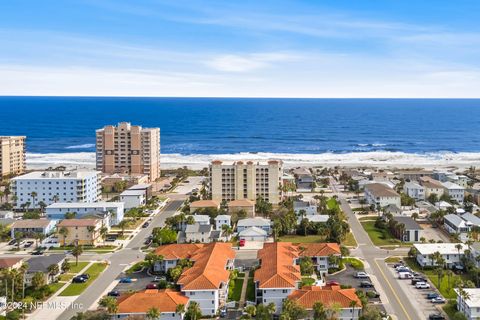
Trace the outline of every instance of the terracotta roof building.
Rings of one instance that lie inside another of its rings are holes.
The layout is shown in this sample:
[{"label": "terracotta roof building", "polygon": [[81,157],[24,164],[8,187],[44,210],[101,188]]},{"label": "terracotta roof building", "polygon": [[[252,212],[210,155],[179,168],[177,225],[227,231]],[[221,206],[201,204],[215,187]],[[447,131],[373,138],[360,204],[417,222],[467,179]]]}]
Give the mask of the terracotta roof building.
[{"label": "terracotta roof building", "polygon": [[296,261],[299,257],[299,248],[291,243],[285,242],[275,242],[273,243],[265,243],[263,249],[258,251],[257,256],[260,261],[260,267],[254,272],[254,278],[256,293],[256,300],[257,304],[261,303],[265,305],[273,302],[276,306],[276,311],[281,312],[283,302],[288,295],[298,288],[302,279],[299,265],[296,264]]},{"label": "terracotta roof building", "polygon": [[327,286],[323,287],[313,286],[307,286],[297,290],[288,296],[288,299],[293,300],[303,307],[308,311],[313,310],[313,307],[316,302],[321,302],[326,308],[330,308],[333,306],[338,306],[341,308],[337,319],[358,319],[361,313],[362,308],[362,304],[355,292],[356,288],[342,289],[338,286]]},{"label": "terracotta roof building", "polygon": [[254,201],[247,199],[237,199],[239,200],[234,200],[229,202],[228,205],[228,209],[229,213],[232,213],[238,211],[243,210],[248,214],[246,215],[251,217],[255,216],[255,201]]},{"label": "terracotta roof building", "polygon": [[220,307],[224,305],[227,300],[230,271],[233,267],[235,253],[232,249],[230,243],[222,243],[218,242],[204,245],[193,253],[189,259],[193,262],[193,266],[185,270],[177,281],[181,291],[188,297],[199,304],[203,315],[215,315]]},{"label": "terracotta roof building", "polygon": [[164,258],[160,261],[157,261],[154,266],[154,271],[159,272],[167,272],[171,268],[176,266],[180,260],[185,259],[190,259],[194,253],[204,246],[203,244],[192,244],[186,243],[184,244],[171,244],[160,246],[155,250],[155,254]]},{"label": "terracotta roof building", "polygon": [[170,289],[159,290],[153,289],[155,290],[147,290],[123,295],[118,298],[118,311],[115,315],[121,318],[136,315],[144,316],[150,308],[157,308],[161,313],[161,317],[158,319],[182,319],[183,315],[176,312],[178,306],[183,305],[187,308],[190,299],[181,293]]},{"label": "terracotta roof building", "polygon": [[198,200],[200,201],[195,201],[190,204],[190,213],[193,213],[199,210],[200,209],[208,208],[212,208],[219,209],[220,207],[220,202],[215,200]]},{"label": "terracotta roof building", "polygon": [[0,270],[5,269],[11,270],[12,269],[16,269],[20,268],[22,264],[24,259],[23,258],[15,257],[9,257],[5,258],[0,258]]},{"label": "terracotta roof building", "polygon": [[324,276],[328,273],[328,269],[338,267],[338,265],[329,262],[329,256],[341,256],[341,252],[340,247],[337,243],[308,243],[304,244],[299,244],[300,256],[310,257],[315,267],[320,274]]}]

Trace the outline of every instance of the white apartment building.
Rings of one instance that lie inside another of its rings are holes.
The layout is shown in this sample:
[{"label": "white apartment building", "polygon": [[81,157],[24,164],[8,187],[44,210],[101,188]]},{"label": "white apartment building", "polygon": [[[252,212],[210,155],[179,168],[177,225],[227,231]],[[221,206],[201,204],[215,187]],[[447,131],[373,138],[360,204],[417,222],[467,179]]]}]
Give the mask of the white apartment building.
[{"label": "white apartment building", "polygon": [[96,166],[97,170],[110,174],[118,173],[139,174],[144,174],[149,176],[150,181],[154,181],[160,177],[160,128],[144,128],[125,122],[121,122],[116,126],[108,125],[101,129],[96,130]]},{"label": "white apartment building", "polygon": [[26,157],[25,151],[26,147],[25,143],[26,137],[24,136],[0,136],[0,178],[4,176],[21,174],[25,172],[26,168],[25,155]]},{"label": "white apartment building", "polygon": [[365,199],[369,205],[374,205],[377,207],[379,206],[383,208],[389,205],[396,205],[399,209],[401,206],[400,195],[396,191],[381,183],[372,183],[366,185],[364,191],[365,195]]},{"label": "white apartment building", "polygon": [[425,200],[425,188],[419,184],[414,182],[406,182],[403,189],[405,194],[406,194],[410,197],[416,200]]},{"label": "white apartment building", "polygon": [[468,299],[464,299],[459,293],[459,289],[454,289],[457,295],[457,310],[464,314],[467,320],[475,320],[480,319],[480,288],[465,288],[463,289],[467,294]]},{"label": "white apartment building", "polygon": [[68,203],[57,202],[47,206],[46,211],[46,215],[48,219],[56,220],[60,220],[64,219],[67,212],[76,213],[76,218],[82,218],[82,217],[90,214],[110,212],[111,213],[110,222],[107,226],[115,225],[122,221],[124,216],[124,202],[105,202],[101,202],[87,203],[76,202]]},{"label": "white apartment building", "polygon": [[302,278],[300,271],[300,266],[295,263],[299,257],[299,249],[291,243],[285,242],[275,242],[273,243],[265,243],[262,249],[257,252],[257,256],[260,261],[260,267],[254,272],[254,278],[256,297],[256,303],[267,305],[270,303],[275,303],[277,314],[281,312],[283,303],[289,295],[299,288]]},{"label": "white apartment building", "polygon": [[451,199],[457,201],[461,205],[464,201],[465,188],[457,184],[448,181],[443,183],[444,188],[446,193]]},{"label": "white apartment building", "polygon": [[265,200],[273,204],[277,204],[282,200],[283,170],[283,162],[279,160],[261,161],[237,161],[231,162],[215,160],[210,165],[209,189],[213,200],[222,201],[229,201],[246,199],[254,201],[260,196]]},{"label": "white apartment building", "polygon": [[145,192],[141,190],[133,190],[127,189],[120,194],[120,202],[124,202],[125,210],[128,210],[137,207],[145,205],[147,200]]},{"label": "white apartment building", "polygon": [[13,178],[11,186],[12,192],[17,198],[15,205],[16,210],[22,208],[22,205],[29,203],[29,208],[39,208],[39,203],[43,201],[47,206],[55,202],[77,202],[91,203],[99,200],[101,191],[99,171],[78,171],[37,171]]},{"label": "white apartment building", "polygon": [[192,254],[190,260],[193,261],[193,266],[185,270],[177,281],[181,292],[192,301],[195,301],[200,307],[202,315],[211,317],[217,314],[218,310],[226,303],[228,296],[228,292],[230,272],[234,266],[235,251],[231,247],[231,243],[223,243],[218,242],[205,245]]},{"label": "white apartment building", "polygon": [[[461,264],[461,259],[464,255],[464,251],[469,248],[466,244],[460,243],[416,243],[413,245],[417,251],[417,255],[416,259],[420,266],[424,267],[427,266],[436,266],[436,262],[432,260],[432,256],[435,252],[439,252],[444,260],[447,267],[450,268],[457,264]],[[456,247],[461,246],[460,250]]]}]

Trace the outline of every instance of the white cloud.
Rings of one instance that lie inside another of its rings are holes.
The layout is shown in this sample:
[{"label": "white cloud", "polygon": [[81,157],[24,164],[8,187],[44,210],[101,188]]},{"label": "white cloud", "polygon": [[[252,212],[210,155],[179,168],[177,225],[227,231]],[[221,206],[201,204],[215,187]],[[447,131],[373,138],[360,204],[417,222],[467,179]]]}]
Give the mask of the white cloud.
[{"label": "white cloud", "polygon": [[216,70],[228,72],[248,72],[271,66],[273,62],[278,62],[295,60],[299,58],[292,55],[280,53],[259,53],[255,54],[241,55],[232,54],[220,55],[206,62],[207,65]]}]

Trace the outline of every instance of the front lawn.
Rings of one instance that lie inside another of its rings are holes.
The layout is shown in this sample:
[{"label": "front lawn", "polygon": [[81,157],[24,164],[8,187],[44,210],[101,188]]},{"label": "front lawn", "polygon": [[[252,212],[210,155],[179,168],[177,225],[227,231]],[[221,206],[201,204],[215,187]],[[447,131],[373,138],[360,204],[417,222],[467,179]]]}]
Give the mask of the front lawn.
[{"label": "front lawn", "polygon": [[100,274],[102,272],[103,272],[107,265],[104,263],[95,263],[89,267],[86,271],[85,273],[89,274],[91,276],[90,277],[87,282],[83,283],[73,283],[71,284],[65,289],[60,293],[60,296],[75,296],[79,295],[90,285],[91,285]]},{"label": "front lawn", "polygon": [[358,270],[364,270],[364,264],[361,260],[351,257],[345,257],[347,258],[343,258],[344,265],[345,264],[349,264],[353,269]]},{"label": "front lawn", "polygon": [[49,287],[52,293],[51,292],[52,296],[54,294],[61,288],[66,284],[64,283],[56,282],[58,283],[53,283],[49,285]]},{"label": "front lawn", "polygon": [[309,235],[305,236],[301,235],[287,235],[280,237],[278,241],[282,242],[303,243],[317,243],[324,242],[324,237],[319,235]]},{"label": "front lawn", "polygon": [[237,303],[240,299],[241,294],[242,290],[243,282],[244,282],[244,278],[238,278],[234,280],[234,285],[233,289],[229,295],[229,301],[237,301]]},{"label": "front lawn", "polygon": [[403,243],[399,240],[393,237],[389,231],[384,229],[377,228],[375,225],[375,221],[362,221],[361,224],[369,236],[374,245],[378,246],[401,245],[407,245],[407,243]]},{"label": "front lawn", "polygon": [[253,277],[255,272],[251,271],[250,274],[247,285],[246,300],[246,301],[250,301],[255,302],[255,286]]},{"label": "front lawn", "polygon": [[89,262],[85,262],[79,261],[77,266],[75,263],[76,262],[69,262],[70,268],[68,272],[69,273],[74,273],[74,274],[78,273],[83,269],[89,264]]},{"label": "front lawn", "polygon": [[336,199],[334,198],[329,198],[327,201],[327,205],[328,209],[332,209],[335,208],[339,209],[339,205]]},{"label": "front lawn", "polygon": [[301,287],[306,286],[311,286],[315,283],[315,279],[310,277],[302,277]]}]

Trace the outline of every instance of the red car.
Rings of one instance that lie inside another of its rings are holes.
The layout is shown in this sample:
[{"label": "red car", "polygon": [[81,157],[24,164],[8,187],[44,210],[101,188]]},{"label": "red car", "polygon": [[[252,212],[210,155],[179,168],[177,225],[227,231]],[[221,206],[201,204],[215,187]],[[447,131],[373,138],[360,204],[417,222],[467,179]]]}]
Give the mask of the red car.
[{"label": "red car", "polygon": [[326,282],[326,285],[332,286],[336,286],[340,285],[339,282],[335,281],[330,281]]},{"label": "red car", "polygon": [[241,247],[245,246],[246,241],[244,240],[246,239],[241,239],[239,242],[239,246]]},{"label": "red car", "polygon": [[146,289],[156,289],[158,288],[157,284],[153,283],[149,283],[146,287]]}]

